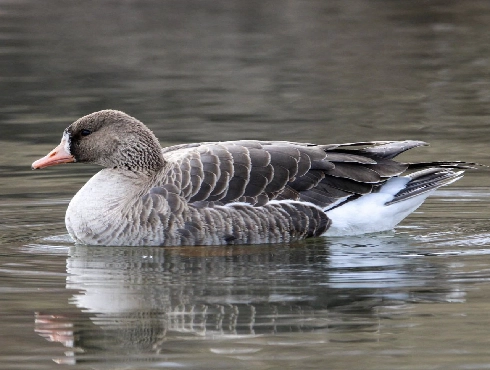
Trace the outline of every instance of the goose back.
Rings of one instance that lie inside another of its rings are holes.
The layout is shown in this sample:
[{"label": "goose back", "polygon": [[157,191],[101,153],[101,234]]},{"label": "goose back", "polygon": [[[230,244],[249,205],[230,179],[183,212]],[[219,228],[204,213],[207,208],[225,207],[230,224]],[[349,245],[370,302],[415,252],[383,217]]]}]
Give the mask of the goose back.
[{"label": "goose back", "polygon": [[373,192],[390,178],[404,172],[410,166],[392,159],[401,152],[426,143],[419,141],[389,142],[366,142],[343,144],[320,145],[286,142],[251,141],[250,140],[178,145],[163,149],[164,159],[171,164],[163,182],[175,185],[180,191],[179,195],[191,204],[200,205],[221,205],[237,202],[244,202],[256,206],[262,206],[273,200],[285,200],[309,202],[323,209],[328,209],[339,201]]}]

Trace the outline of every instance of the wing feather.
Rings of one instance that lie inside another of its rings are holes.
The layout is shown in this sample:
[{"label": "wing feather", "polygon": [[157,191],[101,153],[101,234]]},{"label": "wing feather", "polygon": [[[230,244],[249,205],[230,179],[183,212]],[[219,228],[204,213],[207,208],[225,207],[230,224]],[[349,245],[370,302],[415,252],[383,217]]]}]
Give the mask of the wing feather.
[{"label": "wing feather", "polygon": [[[392,158],[405,151],[426,144],[419,141],[372,142],[320,145],[286,142],[244,140],[238,141],[178,145],[164,149],[163,153],[169,167],[162,184],[172,184],[179,189],[180,196],[191,203],[202,204],[223,204],[242,201],[257,205],[264,205],[270,200],[277,199],[306,201],[325,208],[331,207],[339,202],[373,192],[388,179],[398,175],[411,168],[426,168],[432,163],[409,164],[396,161]],[[454,162],[447,162],[447,166],[454,166]]]}]

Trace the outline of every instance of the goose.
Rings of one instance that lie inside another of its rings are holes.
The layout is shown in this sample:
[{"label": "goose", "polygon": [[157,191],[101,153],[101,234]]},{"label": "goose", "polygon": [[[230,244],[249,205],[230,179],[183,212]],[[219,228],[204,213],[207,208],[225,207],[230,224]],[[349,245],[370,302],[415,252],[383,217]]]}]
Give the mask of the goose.
[{"label": "goose", "polygon": [[320,145],[296,142],[247,140],[183,144],[162,148],[153,132],[137,119],[117,110],[101,110],[78,119],[64,130],[60,144],[48,154],[31,165],[34,170],[65,163],[91,163],[104,167],[79,190],[69,203],[65,217],[66,229],[75,242],[88,245],[121,246],[168,246],[279,243],[295,241],[310,237],[356,235],[390,230],[422,204],[426,198],[438,188],[460,179],[465,169],[472,168],[470,163],[441,161],[437,162],[405,163],[392,159],[402,152],[427,144],[421,141],[378,141]]}]

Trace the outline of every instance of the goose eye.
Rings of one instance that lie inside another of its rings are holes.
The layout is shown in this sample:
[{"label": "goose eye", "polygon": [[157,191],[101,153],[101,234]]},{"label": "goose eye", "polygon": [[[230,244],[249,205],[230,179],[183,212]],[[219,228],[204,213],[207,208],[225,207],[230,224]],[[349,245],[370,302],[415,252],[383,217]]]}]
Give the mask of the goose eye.
[{"label": "goose eye", "polygon": [[91,134],[92,132],[90,130],[86,129],[82,129],[80,133],[81,133],[81,136],[87,136]]}]

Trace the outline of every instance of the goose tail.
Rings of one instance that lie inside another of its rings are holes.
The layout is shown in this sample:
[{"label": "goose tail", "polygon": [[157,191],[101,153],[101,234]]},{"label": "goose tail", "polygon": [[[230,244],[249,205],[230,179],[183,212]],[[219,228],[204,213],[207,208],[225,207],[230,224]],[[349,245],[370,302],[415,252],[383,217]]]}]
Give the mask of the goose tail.
[{"label": "goose tail", "polygon": [[431,193],[440,187],[453,183],[463,176],[464,170],[455,171],[451,168],[463,168],[453,164],[450,168],[441,167],[424,169],[405,176],[392,177],[372,193],[361,196],[354,200],[345,203],[331,210],[325,212],[332,222],[331,226],[324,235],[335,236],[357,235],[391,230],[400,222],[419,207]]}]

